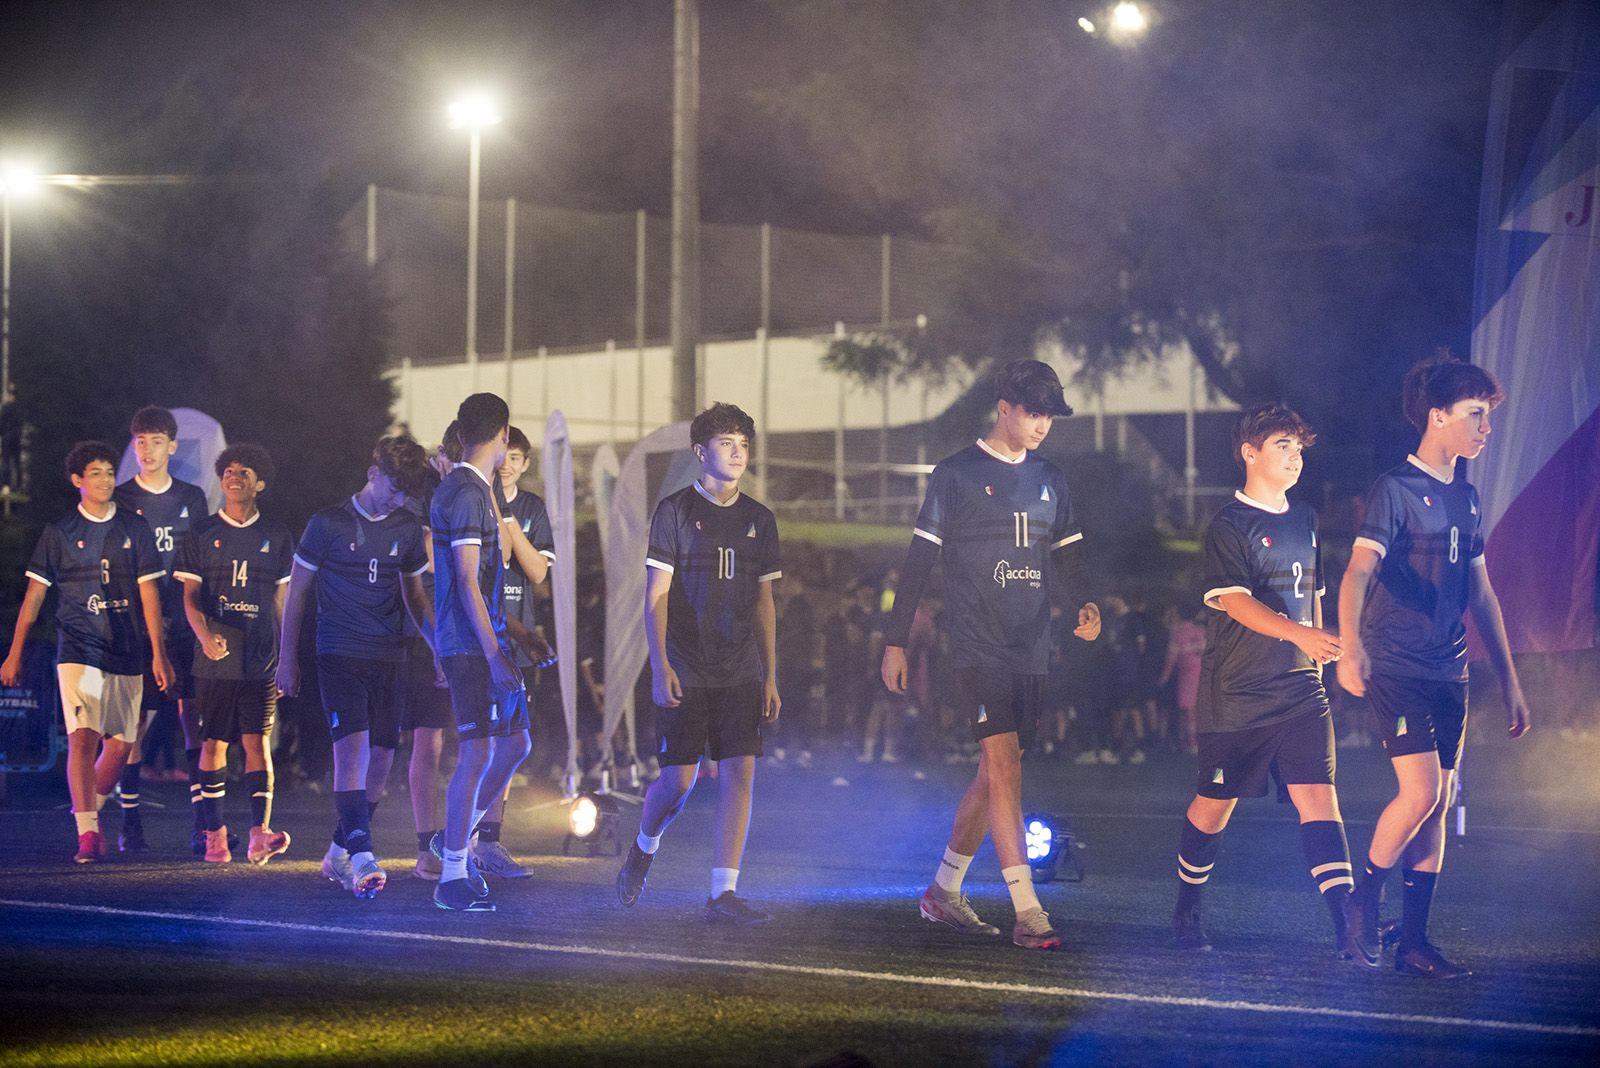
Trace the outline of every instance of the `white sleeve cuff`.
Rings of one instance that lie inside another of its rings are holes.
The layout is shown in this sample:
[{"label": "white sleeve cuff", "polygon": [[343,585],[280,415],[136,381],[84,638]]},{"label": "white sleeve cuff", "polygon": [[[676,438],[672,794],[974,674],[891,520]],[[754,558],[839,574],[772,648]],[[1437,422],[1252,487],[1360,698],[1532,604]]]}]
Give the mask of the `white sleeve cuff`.
[{"label": "white sleeve cuff", "polygon": [[1487,568],[1487,560],[1485,554],[1479,554],[1469,561],[1469,566]]},{"label": "white sleeve cuff", "polygon": [[319,570],[318,566],[311,563],[297,553],[293,557],[294,562],[309,571],[316,572]]},{"label": "white sleeve cuff", "polygon": [[204,579],[200,575],[188,572],[178,571],[173,572],[174,577],[182,581],[192,581],[198,583],[202,583]]},{"label": "white sleeve cuff", "polygon": [[1367,548],[1375,552],[1381,559],[1386,557],[1387,547],[1381,543],[1372,539],[1363,537],[1357,537],[1354,542],[1354,546]]},{"label": "white sleeve cuff", "polygon": [[925,539],[938,546],[942,546],[943,543],[941,538],[931,533],[919,528],[914,528],[914,535]]},{"label": "white sleeve cuff", "polygon": [[547,558],[552,564],[556,562],[556,554],[551,550],[542,549],[538,552]]},{"label": "white sleeve cuff", "polygon": [[166,571],[159,571],[143,575],[138,578],[138,583],[142,584],[148,582],[157,580],[166,576]]},{"label": "white sleeve cuff", "polygon": [[24,572],[28,578],[38,582],[47,588],[53,585],[51,581],[34,571],[29,570]]},{"label": "white sleeve cuff", "polygon": [[675,570],[673,565],[647,557],[645,563],[647,567],[655,568],[666,572],[670,574]]},{"label": "white sleeve cuff", "polygon": [[782,577],[782,570],[767,573],[759,576],[758,581],[763,582],[773,581]]},{"label": "white sleeve cuff", "polygon": [[481,546],[482,542],[481,537],[472,536],[454,539],[450,542],[451,548],[465,545]]},{"label": "white sleeve cuff", "polygon": [[1061,539],[1052,544],[1051,548],[1056,549],[1083,539],[1083,532],[1078,532]]},{"label": "white sleeve cuff", "polygon": [[422,566],[410,572],[405,573],[407,577],[416,577],[426,573],[429,569],[429,565],[425,562]]},{"label": "white sleeve cuff", "polygon": [[285,575],[278,579],[275,584],[280,586],[291,582],[292,574],[288,575]]},{"label": "white sleeve cuff", "polygon": [[1220,600],[1223,595],[1230,593],[1242,593],[1251,596],[1251,589],[1241,586],[1229,586],[1210,589],[1203,595],[1203,603],[1208,607],[1221,611],[1225,610]]}]

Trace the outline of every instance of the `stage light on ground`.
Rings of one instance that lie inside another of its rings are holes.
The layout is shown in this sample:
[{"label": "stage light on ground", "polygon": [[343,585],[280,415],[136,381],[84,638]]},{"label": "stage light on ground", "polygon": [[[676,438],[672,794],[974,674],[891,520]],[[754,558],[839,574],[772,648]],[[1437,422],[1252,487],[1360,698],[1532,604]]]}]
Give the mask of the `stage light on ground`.
[{"label": "stage light on ground", "polygon": [[1138,34],[1148,28],[1148,19],[1138,4],[1127,0],[1115,4],[1112,14],[1112,29],[1123,34]]},{"label": "stage light on ground", "polygon": [[620,839],[618,835],[619,808],[615,799],[605,794],[585,793],[574,799],[569,808],[569,831],[563,843],[563,855],[568,854],[574,845],[583,845],[591,856],[606,852],[615,855],[620,853]]},{"label": "stage light on ground", "polygon": [[[1081,882],[1084,877],[1084,870],[1078,854],[1078,846],[1070,832],[1056,818],[1040,813],[1025,815],[1024,823],[1026,857],[1035,883],[1051,882],[1059,878],[1071,882]],[[1066,875],[1061,872],[1062,864],[1067,866]]]},{"label": "stage light on ground", "polygon": [[569,830],[572,835],[581,839],[587,839],[597,830],[599,819],[598,807],[593,798],[588,795],[582,795],[574,801],[569,811]]}]

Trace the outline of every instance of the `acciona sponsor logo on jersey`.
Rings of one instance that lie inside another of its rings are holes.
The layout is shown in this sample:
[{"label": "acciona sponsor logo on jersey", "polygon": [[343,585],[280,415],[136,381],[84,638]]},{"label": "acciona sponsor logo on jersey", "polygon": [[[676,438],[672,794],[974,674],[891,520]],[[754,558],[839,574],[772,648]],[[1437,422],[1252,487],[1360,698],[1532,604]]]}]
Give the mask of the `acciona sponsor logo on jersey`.
[{"label": "acciona sponsor logo on jersey", "polygon": [[1008,582],[1026,581],[1030,586],[1038,587],[1042,580],[1042,572],[1032,567],[1025,565],[1013,568],[1008,560],[1000,560],[996,565],[993,575],[995,581],[1004,589]]},{"label": "acciona sponsor logo on jersey", "polygon": [[86,609],[93,615],[98,615],[102,610],[109,611],[122,611],[128,609],[130,605],[129,599],[106,599],[97,594],[92,594],[87,600],[85,604]]},{"label": "acciona sponsor logo on jersey", "polygon": [[252,614],[259,614],[261,608],[258,604],[246,602],[232,602],[225,596],[219,594],[216,601],[218,610],[222,612],[231,611]]}]

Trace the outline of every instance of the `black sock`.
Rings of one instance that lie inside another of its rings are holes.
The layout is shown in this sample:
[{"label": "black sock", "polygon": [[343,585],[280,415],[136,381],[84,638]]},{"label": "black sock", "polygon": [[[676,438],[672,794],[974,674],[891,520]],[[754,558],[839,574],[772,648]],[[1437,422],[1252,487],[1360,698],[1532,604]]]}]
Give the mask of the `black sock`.
[{"label": "black sock", "polygon": [[342,819],[336,819],[331,836],[332,843],[342,849],[347,847],[345,834]]},{"label": "black sock", "polygon": [[485,820],[479,823],[478,828],[479,841],[485,843],[499,841],[502,827],[502,823],[498,821],[493,822]]},{"label": "black sock", "polygon": [[334,795],[335,804],[339,814],[345,847],[350,853],[372,852],[368,818],[368,807],[364,790],[336,791]]},{"label": "black sock", "polygon": [[263,770],[254,772],[246,772],[244,778],[245,787],[250,796],[252,826],[269,827],[273,795],[271,772]]},{"label": "black sock", "polygon": [[1186,818],[1181,833],[1178,859],[1179,891],[1175,914],[1189,913],[1198,909],[1202,888],[1209,878],[1220,848],[1222,833],[1207,834]]},{"label": "black sock", "polygon": [[432,838],[437,832],[430,830],[428,831],[417,832],[417,847],[419,853],[430,851]]},{"label": "black sock", "polygon": [[1427,944],[1427,931],[1429,915],[1439,873],[1413,870],[1403,870],[1402,918],[1399,945],[1401,950],[1415,948]]},{"label": "black sock", "polygon": [[185,751],[190,783],[190,798],[195,819],[195,829],[200,830],[206,829],[206,822],[202,809],[202,773],[199,768],[201,748],[193,748]]},{"label": "black sock", "polygon": [[1353,890],[1354,882],[1346,837],[1342,821],[1306,821],[1300,824],[1304,856],[1314,883],[1337,923],[1342,920],[1342,899]]},{"label": "black sock", "polygon": [[125,767],[119,781],[119,801],[125,817],[131,813],[136,816],[140,803],[139,796],[142,764],[130,762]]},{"label": "black sock", "polygon": [[1378,867],[1369,858],[1365,863],[1362,876],[1358,881],[1354,893],[1363,910],[1373,917],[1377,915],[1383,899],[1384,885],[1392,869],[1387,867]]},{"label": "black sock", "polygon": [[200,801],[199,805],[205,828],[211,832],[223,828],[223,809],[226,787],[226,767],[210,771],[200,771]]}]

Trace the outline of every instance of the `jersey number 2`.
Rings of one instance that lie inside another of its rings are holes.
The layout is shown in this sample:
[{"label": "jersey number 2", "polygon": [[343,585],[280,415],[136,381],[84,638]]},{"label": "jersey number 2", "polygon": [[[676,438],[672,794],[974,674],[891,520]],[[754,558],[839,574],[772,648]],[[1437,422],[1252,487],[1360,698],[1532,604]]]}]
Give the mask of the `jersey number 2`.
[{"label": "jersey number 2", "polygon": [[1294,576],[1294,581],[1293,592],[1296,599],[1303,599],[1304,595],[1301,589],[1301,584],[1303,577],[1303,565],[1299,560],[1292,563],[1292,572]]}]

